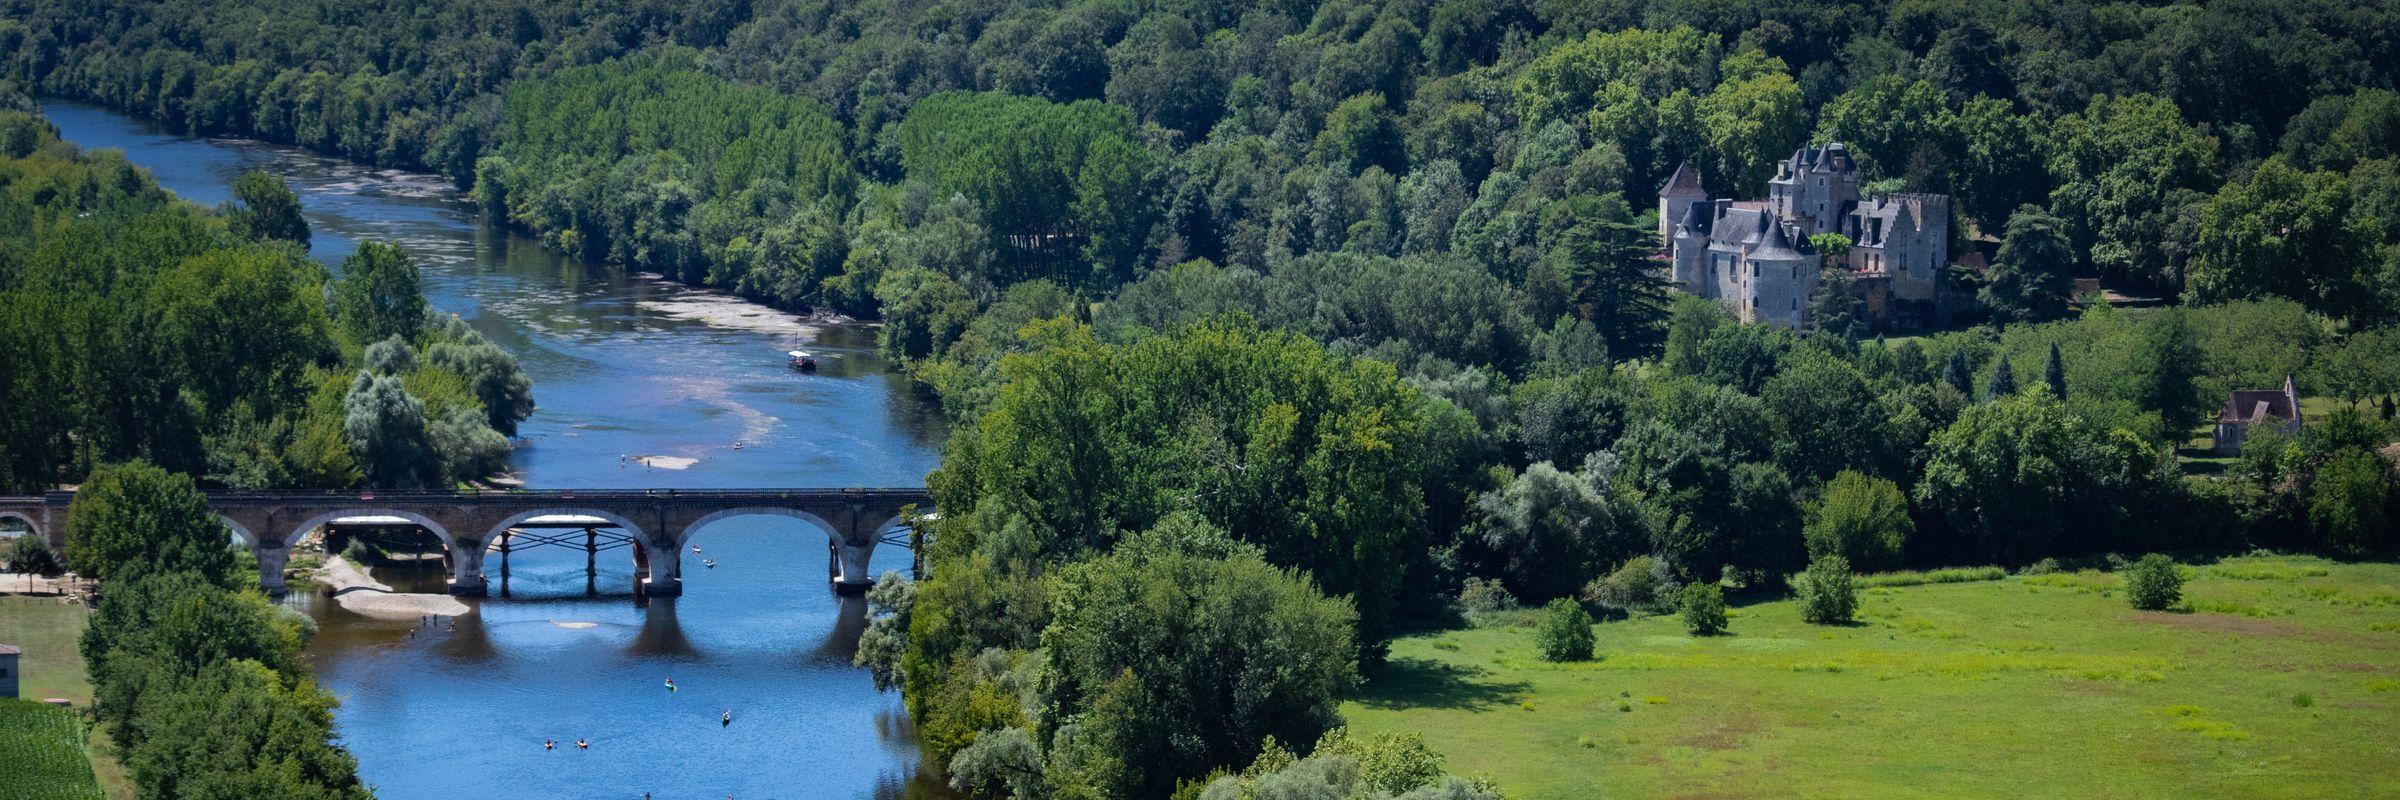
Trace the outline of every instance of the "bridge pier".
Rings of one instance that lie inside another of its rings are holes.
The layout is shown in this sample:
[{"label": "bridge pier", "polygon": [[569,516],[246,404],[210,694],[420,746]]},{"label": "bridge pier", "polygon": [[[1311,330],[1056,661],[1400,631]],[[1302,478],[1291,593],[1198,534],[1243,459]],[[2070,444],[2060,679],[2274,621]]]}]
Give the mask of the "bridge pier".
[{"label": "bridge pier", "polygon": [[461,537],[449,543],[449,561],[453,572],[449,584],[449,593],[456,596],[471,597],[482,597],[488,594],[488,586],[482,567],[484,555],[483,541]]},{"label": "bridge pier", "polygon": [[876,542],[872,539],[862,542],[844,540],[834,545],[830,554],[833,587],[837,593],[848,595],[861,595],[874,585],[875,579],[870,570],[870,561]]},{"label": "bridge pier", "polygon": [[279,597],[287,593],[285,573],[291,551],[285,542],[277,540],[262,540],[252,549],[258,561],[258,577],[261,590],[272,597]]},{"label": "bridge pier", "polygon": [[648,576],[641,579],[641,593],[654,597],[679,595],[683,592],[680,577],[680,547],[672,540],[663,545],[643,535],[636,540],[647,556]]}]

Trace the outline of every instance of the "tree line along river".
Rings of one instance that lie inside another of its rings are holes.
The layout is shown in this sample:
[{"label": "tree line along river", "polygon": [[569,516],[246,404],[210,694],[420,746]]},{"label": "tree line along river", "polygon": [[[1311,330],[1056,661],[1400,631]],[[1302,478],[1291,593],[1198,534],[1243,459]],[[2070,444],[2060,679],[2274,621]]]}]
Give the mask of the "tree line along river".
[{"label": "tree line along river", "polygon": [[[925,771],[897,695],[879,693],[849,661],[865,617],[861,601],[834,596],[824,583],[824,534],[793,518],[745,517],[710,526],[693,540],[717,566],[686,557],[684,597],[638,602],[630,596],[632,558],[624,549],[600,554],[597,598],[585,596],[585,553],[551,547],[512,554],[511,597],[471,601],[471,613],[429,626],[352,615],[324,597],[297,592],[288,600],[320,624],[310,649],[319,681],[339,696],[338,731],[359,760],[362,777],[386,800],[463,797],[948,798],[949,794]],[[710,488],[918,485],[938,462],[942,420],[875,357],[872,330],[837,324],[818,331],[771,309],[557,254],[488,220],[438,176],[389,171],[259,142],[178,136],[103,108],[51,100],[43,108],[67,140],[87,149],[116,148],[178,195],[210,206],[228,200],[233,178],[254,167],[284,179],[301,196],[316,258],[335,265],[364,238],[400,242],[421,264],[428,301],[517,355],[532,378],[539,409],[523,426],[512,468],[532,488]],[[402,590],[440,585],[437,568],[378,568],[375,577]],[[789,371],[782,353],[800,345],[823,356],[814,376]],[[875,567],[907,568],[907,552],[887,546]],[[590,741],[591,748],[544,750],[543,740]]]}]

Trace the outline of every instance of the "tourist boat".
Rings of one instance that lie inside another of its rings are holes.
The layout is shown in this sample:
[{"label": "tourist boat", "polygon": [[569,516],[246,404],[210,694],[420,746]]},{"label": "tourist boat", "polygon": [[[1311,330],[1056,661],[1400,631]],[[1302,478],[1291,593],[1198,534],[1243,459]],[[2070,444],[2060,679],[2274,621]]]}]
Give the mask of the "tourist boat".
[{"label": "tourist boat", "polygon": [[799,350],[788,351],[789,364],[792,368],[804,372],[814,372],[818,367],[815,355]]}]

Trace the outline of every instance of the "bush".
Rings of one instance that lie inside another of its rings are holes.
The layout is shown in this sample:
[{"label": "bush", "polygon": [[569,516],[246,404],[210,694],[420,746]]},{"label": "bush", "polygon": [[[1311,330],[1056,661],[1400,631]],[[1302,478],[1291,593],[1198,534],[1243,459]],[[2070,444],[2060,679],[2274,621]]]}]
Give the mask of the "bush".
[{"label": "bush", "polygon": [[1839,556],[1824,556],[1814,560],[1803,574],[1795,577],[1793,583],[1799,597],[1804,619],[1813,624],[1846,624],[1853,620],[1857,604],[1856,588],[1847,561]]},{"label": "bush", "polygon": [[1705,636],[1721,634],[1727,629],[1726,605],[1721,587],[1714,583],[1691,583],[1681,590],[1681,612],[1688,630],[1695,635]]},{"label": "bush", "polygon": [[2164,610],[2179,601],[2182,582],[2181,574],[2172,560],[2161,554],[2152,553],[2121,569],[2121,574],[2125,584],[2128,600],[2134,608],[2145,610]]},{"label": "bush", "polygon": [[1594,619],[1575,601],[1568,598],[1557,598],[1547,605],[1537,632],[1537,641],[1543,660],[1558,662],[1590,660],[1595,642],[1592,630]]},{"label": "bush", "polygon": [[1517,601],[1497,579],[1466,578],[1459,597],[1460,603],[1469,613],[1488,613],[1513,610],[1518,607]]},{"label": "bush", "polygon": [[4,555],[11,571],[53,577],[63,572],[63,566],[41,536],[28,533],[11,541]]},{"label": "bush", "polygon": [[1594,580],[1584,588],[1582,595],[1586,601],[1603,607],[1630,612],[1660,610],[1675,597],[1676,584],[1672,572],[1663,561],[1652,556],[1644,555],[1629,559],[1609,574]]}]

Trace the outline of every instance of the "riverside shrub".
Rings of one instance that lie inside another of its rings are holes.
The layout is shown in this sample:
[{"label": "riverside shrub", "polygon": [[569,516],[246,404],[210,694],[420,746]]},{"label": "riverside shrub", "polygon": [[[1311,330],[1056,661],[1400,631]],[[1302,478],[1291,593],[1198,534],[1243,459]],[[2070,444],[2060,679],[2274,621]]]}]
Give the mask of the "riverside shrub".
[{"label": "riverside shrub", "polygon": [[2135,608],[2145,610],[2164,610],[2180,600],[2182,577],[2175,563],[2165,555],[2152,553],[2124,567],[2121,572],[2126,588],[2128,602]]},{"label": "riverside shrub", "polygon": [[1839,556],[1828,555],[1815,559],[1803,573],[1795,578],[1794,585],[1800,600],[1803,617],[1808,623],[1831,625],[1846,624],[1852,621],[1857,607],[1856,589],[1847,560]]},{"label": "riverside shrub", "polygon": [[1726,631],[1727,625],[1726,605],[1721,587],[1715,583],[1691,583],[1681,590],[1681,613],[1687,628],[1692,634],[1702,636],[1718,635]]},{"label": "riverside shrub", "polygon": [[1545,608],[1537,634],[1537,641],[1542,658],[1547,661],[1560,662],[1589,660],[1592,656],[1595,642],[1592,630],[1594,619],[1576,601],[1566,598],[1559,598],[1550,602]]}]

